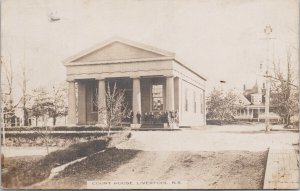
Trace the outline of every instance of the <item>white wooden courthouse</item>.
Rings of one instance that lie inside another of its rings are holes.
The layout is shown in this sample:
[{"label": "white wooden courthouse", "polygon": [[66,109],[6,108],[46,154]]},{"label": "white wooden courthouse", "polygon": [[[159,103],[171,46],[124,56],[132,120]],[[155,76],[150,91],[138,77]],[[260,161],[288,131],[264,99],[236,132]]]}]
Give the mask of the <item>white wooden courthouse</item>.
[{"label": "white wooden courthouse", "polygon": [[108,83],[116,83],[117,87],[125,90],[125,98],[128,105],[132,110],[134,114],[132,123],[136,124],[138,120],[136,114],[139,111],[143,117],[141,123],[144,123],[143,116],[148,113],[158,114],[167,111],[177,111],[179,115],[179,127],[198,126],[205,125],[205,86],[206,78],[191,69],[175,58],[175,54],[146,45],[119,38],[115,38],[83,51],[68,58],[63,61],[67,71],[68,91],[68,125],[90,125],[103,123],[98,116],[97,108],[94,103],[95,100],[101,100],[105,103],[105,93]]}]

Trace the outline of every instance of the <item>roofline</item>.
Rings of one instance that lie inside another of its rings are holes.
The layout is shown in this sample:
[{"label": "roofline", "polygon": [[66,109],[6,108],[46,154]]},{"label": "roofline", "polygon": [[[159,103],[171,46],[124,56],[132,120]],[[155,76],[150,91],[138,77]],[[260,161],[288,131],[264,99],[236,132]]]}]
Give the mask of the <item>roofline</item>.
[{"label": "roofline", "polygon": [[[207,81],[207,77],[201,74],[201,75],[197,72],[189,67],[185,65],[175,57],[175,53],[166,51],[158,48],[141,43],[131,41],[123,38],[117,37],[113,37],[101,43],[99,43],[94,46],[84,50],[74,55],[67,58],[62,61],[65,67],[66,66],[80,65],[87,64],[85,65],[104,64],[112,63],[129,62],[139,62],[163,60],[172,60],[176,62],[180,65],[204,80]],[[88,62],[84,62],[76,63],[78,62],[73,62],[81,57],[99,49],[103,48],[111,43],[115,43],[113,42],[119,42],[130,45],[135,47],[153,52],[164,56],[156,58],[134,59],[121,60],[107,61],[100,61]]]},{"label": "roofline", "polygon": [[183,64],[181,64],[183,63],[177,60],[179,59],[174,58],[173,60],[179,64],[183,67],[190,71],[199,77],[206,81],[207,81],[207,77],[201,74],[201,75],[197,72],[196,72],[189,67]]},{"label": "roofline", "polygon": [[174,60],[174,57],[158,57],[156,58],[142,58],[134,59],[116,60],[105,60],[101,61],[83,62],[73,62],[65,63],[64,66],[70,66],[87,65],[105,64],[121,63],[136,62],[159,61],[168,60]]},{"label": "roofline", "polygon": [[123,38],[118,37],[114,37],[102,42],[97,44],[80,52],[69,57],[63,60],[62,62],[65,64],[69,63],[78,59],[83,56],[93,52],[99,49],[103,48],[108,45],[115,42],[119,42],[130,45],[134,47],[135,47],[159,54],[168,57],[174,57],[175,55],[175,53],[167,51],[151,46],[144,44],[131,41]]}]

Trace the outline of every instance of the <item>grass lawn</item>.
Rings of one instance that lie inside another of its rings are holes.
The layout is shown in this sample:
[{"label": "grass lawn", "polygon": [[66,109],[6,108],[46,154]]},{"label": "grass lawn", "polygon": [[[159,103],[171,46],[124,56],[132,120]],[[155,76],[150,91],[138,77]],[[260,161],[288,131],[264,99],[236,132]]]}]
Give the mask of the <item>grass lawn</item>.
[{"label": "grass lawn", "polygon": [[110,137],[104,137],[98,140],[74,144],[68,147],[67,149],[55,151],[50,153],[44,157],[36,157],[14,158],[6,158],[2,175],[2,186],[6,188],[20,188],[34,184],[40,182],[48,177],[49,177],[52,168],[59,166],[80,158],[87,156],[105,149],[113,142],[121,141],[127,138],[128,134],[124,133]]},{"label": "grass lawn", "polygon": [[69,166],[57,176],[50,181],[38,187],[31,187],[35,189],[41,188],[46,189],[77,189],[82,188],[86,185],[86,181],[90,180],[94,180],[95,177],[100,177],[106,174],[106,173],[115,171],[116,169],[135,157],[140,151],[136,150],[120,149],[114,148],[110,148],[103,152],[97,153],[88,157],[84,160]]}]

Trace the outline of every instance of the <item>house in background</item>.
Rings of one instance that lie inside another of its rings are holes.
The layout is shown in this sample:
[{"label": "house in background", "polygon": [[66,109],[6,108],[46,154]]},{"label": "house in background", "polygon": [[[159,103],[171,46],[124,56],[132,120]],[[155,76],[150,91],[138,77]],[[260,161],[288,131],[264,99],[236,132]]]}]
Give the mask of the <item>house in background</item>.
[{"label": "house in background", "polygon": [[[250,89],[246,89],[246,87],[244,84],[244,91],[242,96],[244,101],[242,103],[243,107],[238,110],[235,119],[240,120],[250,121],[257,122],[264,122],[265,120],[265,91],[266,93],[265,85],[266,84],[262,83],[261,87],[257,81],[254,86]],[[270,106],[270,111],[269,118],[271,122],[277,122],[281,119],[280,118],[276,113],[272,112],[272,106]]]},{"label": "house in background", "polygon": [[[138,121],[136,114],[141,112],[142,118],[141,123],[145,123],[144,117],[146,113],[160,114],[166,111],[178,111],[179,115],[179,126],[198,126],[205,125],[205,86],[206,78],[195,71],[175,58],[175,54],[146,45],[118,38],[115,38],[91,48],[83,51],[63,61],[67,71],[67,80],[69,85],[68,100],[69,104],[68,119],[68,125],[103,124],[102,118],[98,115],[97,108],[94,103],[101,99],[101,105],[106,105],[104,97],[108,84],[116,84],[118,88],[125,90],[125,98],[128,106],[133,112],[133,118],[132,123],[137,125]],[[76,91],[75,85],[78,87]]]}]

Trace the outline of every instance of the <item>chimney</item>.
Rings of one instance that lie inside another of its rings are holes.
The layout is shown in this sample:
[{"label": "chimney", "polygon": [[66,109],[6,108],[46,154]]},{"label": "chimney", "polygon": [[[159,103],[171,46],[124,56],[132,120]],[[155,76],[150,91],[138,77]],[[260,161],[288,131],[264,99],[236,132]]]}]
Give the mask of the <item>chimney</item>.
[{"label": "chimney", "polygon": [[243,88],[244,92],[246,89],[246,85],[244,83]]}]

